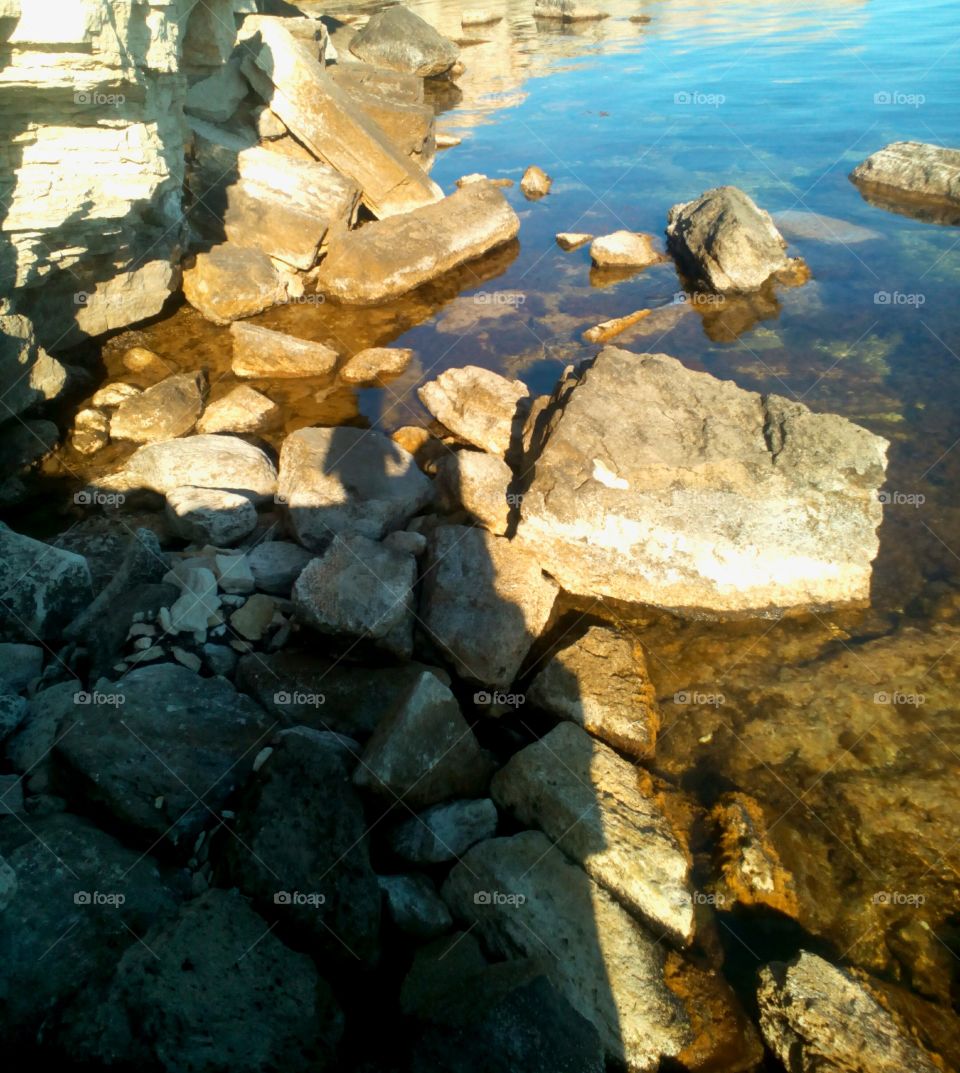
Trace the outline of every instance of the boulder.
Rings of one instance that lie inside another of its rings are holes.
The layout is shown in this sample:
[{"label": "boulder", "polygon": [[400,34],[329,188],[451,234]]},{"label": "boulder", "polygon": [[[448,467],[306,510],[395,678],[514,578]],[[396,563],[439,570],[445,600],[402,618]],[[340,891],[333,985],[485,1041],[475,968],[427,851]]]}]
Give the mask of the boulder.
[{"label": "boulder", "polygon": [[337,958],[347,954],[368,962],[376,956],[380,921],[380,890],[369,860],[367,829],[361,801],[349,778],[355,760],[332,740],[334,736],[304,727],[295,727],[279,734],[272,752],[253,777],[239,808],[235,838],[227,842],[225,862],[229,878],[245,894],[254,899],[268,918],[281,918],[299,934],[306,934]]},{"label": "boulder", "polygon": [[145,445],[136,450],[120,471],[96,482],[104,488],[125,491],[144,489],[164,495],[183,486],[184,478],[189,476],[191,487],[226,490],[241,494],[255,502],[261,502],[273,496],[276,490],[277,471],[264,451],[234,436],[218,435],[195,435],[188,438]]},{"label": "boulder", "polygon": [[552,181],[551,177],[542,169],[535,165],[531,165],[525,171],[520,183],[521,190],[528,200],[535,200],[541,198],[550,192]]},{"label": "boulder", "polygon": [[464,718],[452,693],[434,674],[424,671],[398,706],[382,719],[366,746],[354,775],[355,785],[416,808],[459,796],[468,796],[484,790],[490,771],[489,762]]},{"label": "boulder", "polygon": [[239,542],[257,527],[257,512],[255,506],[246,495],[214,488],[200,488],[192,486],[181,486],[168,490],[166,497],[166,517],[172,532],[181,539],[200,545],[209,544],[220,547],[229,547]]},{"label": "boulder", "polygon": [[868,1070],[872,1073],[936,1073],[944,1068],[939,1060],[935,1061],[898,1021],[880,995],[871,992],[868,977],[832,965],[816,955],[803,951],[791,963],[772,963],[761,970],[758,995],[761,1028],[768,1047],[789,1069],[804,1073],[845,1073],[856,1070]]},{"label": "boulder", "polygon": [[415,75],[395,71],[382,66],[353,61],[328,65],[325,72],[336,84],[351,94],[358,92],[406,104],[423,104],[425,100],[425,89],[423,79]]},{"label": "boulder", "polygon": [[144,391],[121,402],[110,417],[110,437],[115,440],[126,440],[138,443],[150,443],[173,439],[187,435],[193,428],[202,410],[206,384],[203,374],[174,374]]},{"label": "boulder", "polygon": [[287,334],[248,324],[235,324],[230,327],[233,346],[232,370],[236,376],[247,379],[283,379],[309,377],[327,377],[336,369],[337,353],[322,343],[294,337]]},{"label": "boulder", "polygon": [[640,355],[607,347],[566,392],[522,502],[518,538],[567,592],[656,605],[687,614],[725,613],[774,614],[787,607],[827,608],[867,599],[882,509],[876,494],[884,479],[887,442],[837,415],[815,414],[803,405],[772,395],[763,396],[687,368],[668,355]]},{"label": "boulder", "polygon": [[340,371],[340,378],[346,383],[362,386],[376,386],[384,380],[398,376],[405,372],[414,357],[414,351],[407,348],[373,347],[362,350],[350,358]]},{"label": "boulder", "polygon": [[643,651],[638,643],[605,627],[592,625],[583,636],[552,654],[526,691],[528,702],[581,727],[619,750],[639,758],[653,758],[660,721],[655,690],[649,676]]},{"label": "boulder", "polygon": [[294,583],[302,571],[314,556],[298,544],[286,541],[263,540],[247,553],[246,559],[257,589],[275,595],[289,597]]},{"label": "boulder", "polygon": [[522,824],[541,828],[550,839],[656,934],[686,947],[694,937],[694,904],[689,885],[691,860],[662,805],[662,791],[645,771],[628,762],[572,724],[562,723],[539,741],[517,752],[491,783],[491,795],[499,807],[511,811]]},{"label": "boulder", "polygon": [[477,183],[463,188],[445,198],[390,219],[380,220],[339,236],[331,242],[330,250],[317,275],[317,290],[347,304],[371,304],[395,298],[515,238],[519,228],[519,219],[500,191],[488,183]]},{"label": "boulder", "polygon": [[[398,100],[391,96],[371,91],[372,87],[365,89],[348,87],[348,93],[353,103],[381,129],[394,148],[427,172],[433,166],[437,146],[435,134],[435,115],[432,105]],[[329,70],[336,70],[341,65],[336,65]]]},{"label": "boulder", "polygon": [[709,190],[694,201],[673,206],[669,213],[667,232],[668,247],[683,272],[719,293],[746,292],[758,290],[772,275],[788,267],[790,262],[784,251],[787,245],[767,212],[758,208],[748,195],[736,187],[726,186]]},{"label": "boulder", "polygon": [[26,717],[28,708],[28,699],[13,693],[0,693],[0,744],[4,741],[20,727]]},{"label": "boulder", "polygon": [[593,264],[599,267],[617,267],[644,268],[662,261],[664,256],[657,250],[652,235],[620,230],[613,233],[596,238],[591,242],[590,253]]},{"label": "boulder", "polygon": [[0,644],[0,687],[6,692],[24,692],[31,682],[41,674],[44,660],[44,649],[37,644],[8,642]]},{"label": "boulder", "polygon": [[452,433],[485,451],[503,457],[509,452],[515,434],[525,415],[521,404],[530,396],[527,388],[520,380],[510,380],[491,371],[474,365],[447,370],[418,389],[418,395],[425,408]]},{"label": "boulder", "polygon": [[280,408],[263,394],[245,385],[240,385],[207,406],[197,425],[197,430],[201,433],[209,434],[227,432],[250,434],[259,432],[279,419]]},{"label": "boulder", "polygon": [[30,643],[54,638],[93,598],[91,573],[84,557],[17,533],[0,521],[0,640]]},{"label": "boulder", "polygon": [[458,859],[473,845],[494,836],[498,820],[497,809],[491,799],[483,799],[453,801],[433,806],[404,821],[390,835],[390,846],[394,853],[408,861],[418,864],[434,864]]},{"label": "boulder", "polygon": [[360,60],[373,65],[422,77],[436,76],[447,72],[458,59],[459,51],[454,43],[440,34],[428,23],[405,7],[399,4],[375,13],[350,42],[350,51]]},{"label": "boulder", "polygon": [[405,213],[438,200],[443,193],[425,172],[392,145],[385,134],[325,72],[320,62],[299,45],[279,19],[264,17],[253,23],[257,33],[247,44],[253,58],[244,59],[244,73],[270,108],[313,155],[357,184],[369,209],[380,218],[399,213]]},{"label": "boulder", "polygon": [[445,903],[440,899],[432,882],[424,875],[390,875],[378,877],[387,916],[398,930],[421,941],[433,939],[452,929],[453,921]]},{"label": "boulder", "polygon": [[410,454],[379,431],[349,427],[299,429],[286,438],[281,449],[278,499],[284,506],[297,540],[309,548],[323,547],[334,534],[358,533],[376,541],[390,531],[399,528],[431,500],[433,492],[430,480],[420,472]]},{"label": "boulder", "polygon": [[853,170],[850,177],[865,195],[880,194],[880,201],[887,200],[909,207],[911,203],[927,201],[944,203],[953,209],[960,210],[960,149],[952,149],[925,143],[908,141],[892,143],[870,156]]},{"label": "boulder", "polygon": [[185,101],[185,111],[190,115],[211,123],[225,123],[235,114],[241,102],[251,90],[241,72],[239,59],[234,59],[214,69],[213,73],[194,82],[188,90]]},{"label": "boulder", "polygon": [[513,472],[500,457],[482,452],[465,450],[452,452],[443,458],[437,469],[438,500],[444,508],[456,511],[462,507],[494,535],[502,535],[507,532],[511,515],[510,486],[513,479]]},{"label": "boulder", "polygon": [[831,245],[851,246],[881,239],[881,234],[877,231],[840,219],[813,212],[801,210],[786,210],[774,214],[774,221],[779,230],[788,238],[816,241]]},{"label": "boulder", "polygon": [[252,316],[287,300],[287,290],[281,276],[268,255],[261,250],[225,243],[195,255],[193,265],[186,269],[183,276],[183,290],[187,301],[208,320],[220,325],[226,325],[241,318]]},{"label": "boulder", "polygon": [[516,677],[532,643],[540,636],[551,614],[558,590],[553,582],[543,576],[536,555],[510,541],[478,529],[455,526],[439,526],[432,534],[421,602],[421,625],[428,636],[448,657],[461,677],[489,688],[509,686]]},{"label": "boulder", "polygon": [[595,236],[588,233],[561,232],[556,234],[555,239],[556,243],[563,251],[568,252],[575,250],[593,241]]},{"label": "boulder", "polygon": [[66,384],[67,374],[62,364],[51,356],[37,343],[33,325],[25,316],[11,314],[0,316],[0,385],[3,389],[4,417],[8,418],[22,413],[37,403],[52,400],[60,394]]},{"label": "boulder", "polygon": [[180,666],[164,663],[134,669],[116,683],[100,679],[84,703],[75,703],[72,696],[61,698],[61,722],[70,718],[71,731],[62,735],[55,748],[55,762],[71,795],[109,812],[117,822],[151,841],[161,838],[175,844],[191,840],[218,816],[218,810],[248,775],[257,744],[264,739],[272,723],[261,709],[223,678],[201,678]]},{"label": "boulder", "polygon": [[72,448],[80,454],[85,455],[92,455],[106,446],[110,438],[110,417],[101,410],[93,408],[86,408],[77,412],[74,418],[70,441]]}]

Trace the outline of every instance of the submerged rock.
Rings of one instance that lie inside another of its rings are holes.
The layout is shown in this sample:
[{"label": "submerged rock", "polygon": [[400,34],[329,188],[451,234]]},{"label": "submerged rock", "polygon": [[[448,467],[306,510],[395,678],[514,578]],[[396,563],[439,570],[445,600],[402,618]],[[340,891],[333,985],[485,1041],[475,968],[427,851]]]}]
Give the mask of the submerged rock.
[{"label": "submerged rock", "polygon": [[882,509],[876,494],[884,479],[887,442],[839,416],[813,413],[803,405],[775,396],[762,396],[696,371],[665,355],[640,355],[607,347],[568,393],[536,465],[536,474],[523,499],[518,537],[557,581],[569,592],[651,604],[685,613],[774,613],[785,607],[830,607],[867,599]]},{"label": "submerged rock", "polygon": [[245,385],[241,385],[207,406],[197,425],[199,433],[254,433],[260,431],[278,418],[280,414],[280,408],[263,394]]},{"label": "submerged rock", "polygon": [[91,408],[79,410],[74,418],[73,427],[70,439],[72,448],[79,453],[85,455],[91,455],[105,447],[109,441],[110,435],[110,417],[99,409]]},{"label": "submerged rock", "polygon": [[348,304],[369,304],[397,297],[428,281],[513,239],[519,230],[519,219],[499,190],[487,183],[477,183],[463,188],[440,201],[390,219],[377,221],[332,240],[330,250],[318,273],[317,290]]},{"label": "submerged rock", "polygon": [[378,66],[423,77],[439,75],[449,70],[458,59],[459,51],[454,43],[440,34],[428,23],[405,7],[399,4],[373,14],[367,24],[353,37],[349,50],[360,60]]},{"label": "submerged rock", "polygon": [[407,369],[414,357],[414,351],[406,348],[373,347],[364,349],[350,358],[340,371],[340,377],[344,382],[361,386],[373,386],[379,384],[383,379],[387,379],[400,375]]},{"label": "submerged rock", "polygon": [[172,375],[144,391],[119,403],[110,420],[110,438],[116,440],[125,440],[141,443],[158,442],[184,436],[192,430],[203,408],[203,398],[206,386],[204,377],[201,373]]},{"label": "submerged rock", "polygon": [[852,171],[850,178],[866,195],[875,191],[896,202],[898,199],[908,207],[911,201],[928,201],[943,202],[955,209],[960,217],[960,149],[953,149],[920,142],[907,141],[892,143],[870,156]]},{"label": "submerged rock", "polygon": [[337,367],[337,353],[321,343],[292,336],[255,325],[238,323],[230,326],[233,348],[232,370],[240,378],[279,379],[330,376]]},{"label": "submerged rock", "polygon": [[418,396],[429,412],[455,435],[484,450],[503,458],[509,450],[516,428],[523,418],[519,404],[530,396],[527,387],[520,380],[511,380],[477,365],[447,370],[418,389]]},{"label": "submerged rock", "polygon": [[663,255],[655,248],[653,236],[624,230],[620,230],[593,240],[590,249],[591,260],[597,267],[621,267],[644,268],[664,260]]},{"label": "submerged rock", "polygon": [[226,243],[197,254],[193,265],[185,270],[183,276],[183,290],[188,302],[206,318],[216,324],[225,325],[241,318],[252,316],[287,300],[286,287],[270,258],[260,250],[238,246],[232,243]]}]

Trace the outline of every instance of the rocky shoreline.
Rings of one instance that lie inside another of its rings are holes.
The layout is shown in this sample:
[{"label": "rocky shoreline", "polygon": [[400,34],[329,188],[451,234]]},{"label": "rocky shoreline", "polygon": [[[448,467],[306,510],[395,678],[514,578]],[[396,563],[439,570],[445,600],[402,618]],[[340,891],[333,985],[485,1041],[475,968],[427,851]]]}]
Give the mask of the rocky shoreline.
[{"label": "rocky shoreline", "polygon": [[[127,255],[137,227],[111,250],[95,249],[89,224],[76,225],[74,274],[92,281],[82,303],[63,303],[63,278],[26,270],[0,312],[0,378],[5,389],[0,580],[0,1012],[12,1061],[124,1070],[592,1071],[746,1073],[773,1070],[950,1071],[960,1060],[950,986],[957,850],[942,839],[954,826],[959,599],[946,592],[928,629],[868,616],[889,443],[846,419],[690,369],[672,355],[586,345],[547,395],[475,364],[423,375],[417,395],[431,420],[387,432],[345,424],[284,425],[285,394],[385,386],[419,365],[413,349],[379,345],[348,352],[249,320],[283,302],[315,300],[372,309],[522,240],[522,221],[496,182],[474,174],[447,196],[428,175],[440,141],[430,100],[457,86],[460,48],[400,5],[337,26],[281,5],[149,3],[150,45],[137,38],[132,3],[109,33],[88,0],[80,36],[114,76],[135,43],[146,106],[172,109],[190,129],[185,157],[162,145],[163,173],[146,196],[178,221],[165,256]],[[804,285],[810,275],[768,213],[731,185],[666,210],[666,242],[642,233],[557,234],[563,251],[589,244],[595,272],[631,273],[672,262],[692,304]],[[117,335],[123,377],[95,383],[65,344],[143,322],[176,289],[229,340],[232,387]],[[874,155],[851,176],[866,195],[956,206],[955,151],[902,142]],[[63,524],[39,541],[15,523],[61,433],[62,406],[71,412],[64,451],[89,463]],[[22,3],[0,4],[0,26],[25,57],[40,35]],[[791,621],[799,665],[770,670],[772,624]],[[570,0],[541,0],[537,17],[570,22],[604,17]],[[591,328],[584,343],[606,343],[658,311],[641,310]],[[530,203],[552,196],[550,175],[531,163],[519,187]],[[852,656],[842,632],[844,608],[869,620]],[[41,241],[22,232],[13,248],[24,267]],[[739,655],[715,623],[735,624],[747,642]],[[936,656],[935,670],[917,680],[917,652]],[[465,11],[462,25],[482,28],[497,16]],[[930,742],[916,743],[918,704]]]}]

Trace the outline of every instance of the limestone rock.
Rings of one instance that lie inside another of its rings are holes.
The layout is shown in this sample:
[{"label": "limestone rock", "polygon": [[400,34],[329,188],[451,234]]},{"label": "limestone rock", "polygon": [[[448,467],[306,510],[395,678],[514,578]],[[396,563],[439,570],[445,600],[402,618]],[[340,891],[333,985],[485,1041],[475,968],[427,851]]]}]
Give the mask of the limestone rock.
[{"label": "limestone rock", "polygon": [[33,326],[26,317],[19,315],[0,315],[0,386],[3,390],[4,418],[18,415],[37,403],[52,400],[58,396],[65,386],[67,374],[60,362],[50,356],[37,342]]},{"label": "limestone rock", "polygon": [[507,687],[513,682],[534,640],[541,634],[549,618],[558,592],[556,584],[543,576],[536,556],[509,541],[481,530],[457,526],[439,526],[432,535],[421,603],[421,624],[431,640],[449,657],[460,677],[490,687]]},{"label": "limestone rock", "polygon": [[211,433],[229,432],[249,434],[259,432],[277,419],[281,409],[263,394],[245,385],[241,385],[207,406],[196,427],[200,433]]},{"label": "limestone rock", "polygon": [[110,437],[110,418],[103,411],[93,408],[87,408],[78,411],[74,418],[74,422],[70,440],[72,448],[79,453],[85,455],[92,455],[107,445]]},{"label": "limestone rock", "polygon": [[323,633],[370,640],[401,658],[409,659],[413,651],[413,588],[417,573],[416,559],[411,555],[399,552],[358,534],[335,537],[323,553],[311,561],[300,574],[293,587],[294,606],[303,622]]},{"label": "limestone rock", "polygon": [[363,28],[353,37],[349,50],[362,61],[389,69],[425,77],[439,75],[449,70],[459,57],[459,51],[454,43],[440,34],[428,23],[402,5],[396,5],[374,14]]},{"label": "limestone rock", "polygon": [[200,488],[192,486],[181,486],[168,490],[166,497],[166,515],[172,531],[182,539],[198,544],[210,544],[221,547],[228,547],[236,544],[255,529],[257,522],[256,508],[247,496],[216,488]]},{"label": "limestone rock", "polygon": [[215,576],[210,569],[187,566],[180,572],[172,576],[181,589],[181,594],[169,609],[169,619],[164,632],[173,633],[189,632],[199,636],[201,643],[206,640],[206,631],[210,618],[219,614],[220,604]]},{"label": "limestone rock", "polygon": [[287,437],[281,449],[278,499],[283,503],[298,541],[308,547],[319,547],[327,543],[333,534],[355,532],[374,540],[381,539],[388,531],[398,528],[431,500],[433,490],[429,479],[420,472],[410,454],[378,431],[348,427],[300,429]]},{"label": "limestone rock", "polygon": [[475,451],[457,451],[446,456],[438,466],[437,477],[438,497],[443,507],[452,510],[465,509],[493,534],[502,535],[507,532],[511,511],[509,487],[513,479],[513,473],[504,461],[497,456]]},{"label": "limestone rock", "polygon": [[452,928],[452,917],[444,902],[439,898],[433,885],[427,877],[422,875],[391,875],[377,877],[384,897],[386,913],[398,930],[421,940],[433,939]]},{"label": "limestone rock", "polygon": [[255,593],[246,600],[243,605],[230,615],[230,625],[239,636],[249,641],[254,642],[262,640],[273,620],[276,608],[276,604],[273,598],[261,593]]},{"label": "limestone rock", "polygon": [[621,230],[594,239],[590,248],[592,262],[599,267],[623,267],[644,268],[662,261],[664,256],[655,248],[653,236],[646,234]]},{"label": "limestone rock", "polygon": [[648,674],[644,654],[639,644],[605,627],[591,626],[582,637],[553,654],[527,690],[527,701],[574,723],[618,749],[640,758],[653,757],[660,719],[655,690]]},{"label": "limestone rock", "polygon": [[202,411],[206,378],[199,374],[173,374],[145,391],[121,402],[110,419],[110,435],[112,439],[148,443],[172,439],[185,435],[191,431]]},{"label": "limestone rock", "polygon": [[561,232],[556,234],[555,239],[558,246],[566,252],[573,251],[594,240],[594,235],[587,233],[581,233]]},{"label": "limestone rock", "polygon": [[775,273],[788,267],[789,261],[785,254],[786,244],[767,212],[758,208],[747,194],[735,187],[728,186],[712,189],[689,203],[675,205],[669,212],[667,229],[668,247],[682,271],[720,293],[756,291]]},{"label": "limestone rock", "polygon": [[230,327],[233,346],[232,371],[241,378],[264,379],[279,379],[329,376],[337,366],[337,353],[321,343],[299,338],[254,325],[237,323]]},{"label": "limestone rock", "polygon": [[347,304],[371,304],[397,297],[513,239],[519,230],[519,219],[502,194],[488,183],[478,183],[459,190],[440,201],[387,220],[380,220],[338,237],[334,240],[317,276],[317,290]]},{"label": "limestone rock", "polygon": [[349,95],[354,104],[381,129],[395,149],[425,171],[429,171],[434,162],[437,145],[434,132],[435,116],[433,108],[428,104],[397,100],[391,96],[370,91],[369,85],[366,89],[348,88]]},{"label": "limestone rock", "polygon": [[293,542],[265,540],[249,551],[245,557],[257,588],[261,591],[289,598],[294,583],[302,571],[314,556],[308,551]]},{"label": "limestone rock", "polygon": [[216,324],[225,325],[241,318],[252,316],[286,300],[287,290],[276,268],[268,256],[259,249],[247,248],[225,243],[195,255],[194,264],[183,273],[183,290],[188,302],[206,318]]},{"label": "limestone rock", "polygon": [[362,350],[350,358],[340,371],[340,377],[344,382],[361,386],[375,386],[384,380],[400,375],[407,369],[414,357],[414,352],[406,348],[374,347]]},{"label": "limestone rock", "polygon": [[452,797],[468,795],[482,790],[489,776],[489,764],[450,690],[433,674],[424,671],[401,703],[381,721],[366,747],[354,775],[355,785],[375,791],[391,800],[399,798],[412,808],[429,805]]},{"label": "limestone rock", "polygon": [[954,208],[960,208],[960,149],[953,149],[920,142],[907,141],[892,143],[870,156],[853,170],[849,178],[867,195],[875,191],[908,208],[912,201],[927,201],[943,202]]},{"label": "limestone rock", "polygon": [[527,387],[518,380],[509,380],[489,370],[474,366],[446,370],[418,390],[420,400],[432,415],[454,434],[483,450],[502,457],[507,454],[516,428],[520,421],[520,403],[530,395]]},{"label": "limestone rock", "polygon": [[884,479],[886,442],[839,416],[813,413],[804,406],[776,396],[762,396],[686,368],[668,355],[641,355],[607,347],[569,392],[536,464],[536,475],[523,497],[518,537],[562,587],[571,592],[651,604],[686,613],[774,613],[785,607],[831,607],[867,598],[882,509],[876,494]]},{"label": "limestone rock", "polygon": [[234,59],[215,69],[210,75],[193,83],[187,93],[184,106],[187,113],[212,123],[225,123],[233,116],[241,102],[251,89],[240,71],[240,60]]},{"label": "limestone rock", "polygon": [[398,855],[416,864],[435,864],[458,859],[473,845],[494,836],[498,820],[497,809],[491,799],[482,799],[453,801],[433,806],[402,822],[390,837],[391,848]]},{"label": "limestone rock", "polygon": [[130,384],[118,381],[108,384],[101,388],[92,396],[91,403],[92,408],[109,409],[115,408],[127,399],[141,394],[141,389]]},{"label": "limestone rock", "polygon": [[531,165],[525,171],[520,183],[521,190],[528,200],[541,198],[550,192],[552,181],[551,177],[542,169],[535,165]]},{"label": "limestone rock", "polygon": [[[163,376],[170,371],[171,365],[159,355],[145,347],[139,346],[133,346],[123,354],[122,363],[127,370],[134,373],[144,373],[150,376]],[[132,394],[139,394],[139,389],[133,392]]]},{"label": "limestone rock", "polygon": [[607,13],[591,7],[577,3],[577,0],[536,0],[534,7],[534,18],[549,19],[564,22],[591,21],[599,20],[608,17]]}]

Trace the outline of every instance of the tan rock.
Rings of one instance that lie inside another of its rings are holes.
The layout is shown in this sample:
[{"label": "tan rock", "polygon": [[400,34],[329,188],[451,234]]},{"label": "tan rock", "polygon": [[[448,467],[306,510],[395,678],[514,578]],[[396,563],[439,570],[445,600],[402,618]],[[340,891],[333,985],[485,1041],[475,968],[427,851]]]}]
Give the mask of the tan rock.
[{"label": "tan rock", "polygon": [[510,448],[518,422],[518,411],[521,401],[529,397],[528,388],[519,380],[509,380],[489,370],[476,366],[467,366],[463,368],[445,370],[439,377],[418,389],[418,396],[427,410],[451,432],[477,447],[503,457]]},{"label": "tan rock", "polygon": [[600,267],[626,267],[643,268],[663,261],[665,257],[655,248],[653,235],[620,230],[611,234],[596,238],[591,245],[590,253],[594,264]]},{"label": "tan rock", "polygon": [[92,407],[110,409],[120,405],[124,401],[141,393],[141,389],[124,382],[116,382],[103,386],[92,396],[91,403]]},{"label": "tan rock", "polygon": [[596,343],[605,342],[618,336],[650,315],[652,311],[647,308],[624,316],[605,321],[585,331],[582,336],[585,342]]},{"label": "tan rock", "polygon": [[515,184],[514,180],[509,178],[491,178],[483,173],[471,173],[460,177],[456,181],[456,185],[459,189],[468,186],[478,184],[488,184],[494,187],[503,188],[512,188]]},{"label": "tan rock", "polygon": [[528,199],[539,199],[549,193],[552,185],[552,179],[544,170],[534,164],[526,169],[520,183],[521,190]]},{"label": "tan rock", "polygon": [[349,359],[340,371],[340,377],[344,382],[357,385],[374,385],[382,381],[402,374],[408,367],[414,356],[414,351],[406,348],[373,347],[362,350]]},{"label": "tan rock", "polygon": [[583,233],[562,232],[556,234],[555,239],[559,247],[566,252],[572,251],[581,247],[594,239],[593,234]]},{"label": "tan rock", "polygon": [[503,16],[489,9],[470,9],[463,12],[461,16],[461,26],[490,25],[500,22]]},{"label": "tan rock", "polygon": [[164,360],[161,356],[146,348],[137,346],[130,349],[124,353],[122,360],[124,367],[130,371],[136,373],[165,374],[174,371],[172,364]]},{"label": "tan rock", "polygon": [[510,468],[500,457],[477,451],[463,450],[448,453],[439,464],[436,480],[441,506],[452,511],[464,508],[491,533],[501,536],[507,532],[511,513],[509,486],[514,477]]},{"label": "tan rock", "polygon": [[227,243],[196,255],[193,265],[185,270],[183,277],[184,294],[190,304],[213,323],[224,325],[236,320],[253,315],[285,301],[287,297],[286,289],[277,270],[268,256],[260,250],[240,247]]},{"label": "tan rock", "polygon": [[85,455],[93,454],[105,447],[109,441],[110,418],[99,409],[88,408],[78,411],[74,419],[74,423],[71,439],[71,445],[76,452]]},{"label": "tan rock", "polygon": [[233,349],[232,369],[236,376],[247,379],[283,379],[307,377],[329,377],[334,371],[338,360],[336,352],[321,343],[298,338],[254,325],[238,323],[231,326]]},{"label": "tan rock", "polygon": [[423,78],[407,73],[391,70],[382,66],[354,61],[329,65],[325,70],[328,76],[339,86],[349,92],[357,90],[374,94],[385,99],[406,103],[422,104],[425,98]]},{"label": "tan rock", "polygon": [[198,431],[202,433],[234,432],[241,433],[252,433],[260,431],[278,417],[280,411],[279,407],[264,395],[245,385],[241,385],[207,406],[197,426]]},{"label": "tan rock", "polygon": [[463,140],[462,137],[447,132],[437,131],[435,135],[435,142],[437,150],[455,147],[461,144]]},{"label": "tan rock", "polygon": [[205,380],[202,374],[174,374],[143,392],[125,399],[114,411],[110,420],[110,435],[112,439],[126,440],[138,443],[149,443],[172,439],[185,435],[192,430],[202,410]]}]

